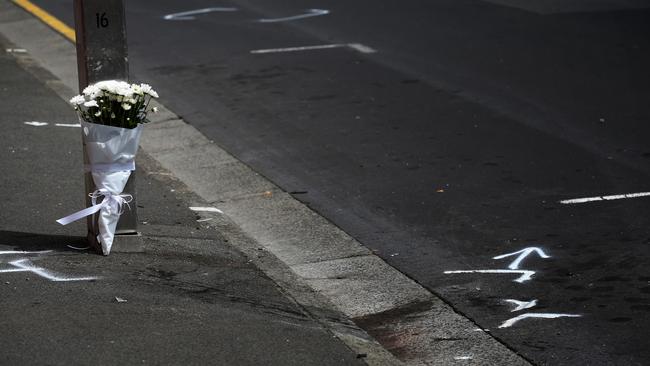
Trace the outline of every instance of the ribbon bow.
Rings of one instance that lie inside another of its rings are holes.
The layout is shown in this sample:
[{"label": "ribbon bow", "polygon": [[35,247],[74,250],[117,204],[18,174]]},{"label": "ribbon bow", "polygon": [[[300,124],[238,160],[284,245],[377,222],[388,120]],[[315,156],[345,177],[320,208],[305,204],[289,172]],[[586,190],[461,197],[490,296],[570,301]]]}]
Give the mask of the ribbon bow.
[{"label": "ribbon bow", "polygon": [[[113,214],[121,215],[124,211],[123,205],[125,204],[130,208],[129,204],[133,199],[132,195],[128,194],[112,194],[109,190],[102,188],[90,193],[92,206],[79,211],[63,218],[56,220],[60,225],[65,225],[96,213],[103,209],[110,215]],[[97,204],[97,198],[103,197],[101,202]]]}]

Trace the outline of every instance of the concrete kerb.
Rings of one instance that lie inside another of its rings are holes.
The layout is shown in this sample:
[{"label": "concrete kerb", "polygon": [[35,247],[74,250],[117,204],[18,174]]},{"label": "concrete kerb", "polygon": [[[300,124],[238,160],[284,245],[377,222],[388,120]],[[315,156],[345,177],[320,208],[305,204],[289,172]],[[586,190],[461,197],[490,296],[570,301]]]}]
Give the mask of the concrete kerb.
[{"label": "concrete kerb", "polygon": [[[377,336],[385,345],[410,365],[433,364],[434,360],[450,360],[459,353],[457,347],[444,347],[435,335],[442,333],[445,338],[461,337],[466,347],[488,350],[493,357],[483,357],[484,361],[498,359],[505,365],[520,365],[526,362],[486,333],[468,338],[464,332],[477,327],[474,323],[458,314],[426,290],[370,252],[358,242],[223,150],[158,102],[159,112],[147,126],[140,145],[143,150],[198,196],[195,203],[204,205],[210,203],[226,213],[201,213],[202,218],[209,218],[208,225],[237,240],[228,240],[253,259],[261,248],[273,254],[255,263],[302,306],[314,314],[351,348],[367,355],[368,364],[384,365],[400,363],[369,336],[344,317],[337,315],[339,311],[363,324],[371,324],[368,329],[372,332],[378,330],[377,321],[368,323],[368,319],[383,319],[383,314],[424,302],[430,304],[428,311],[449,328],[432,330],[430,321],[420,317],[420,322],[409,325],[420,330],[421,337],[411,339],[412,344],[400,344],[398,348],[390,341],[397,332],[404,332],[402,319],[392,319]],[[24,49],[46,69],[61,80],[61,84],[51,80],[54,90],[67,100],[77,88],[75,46],[39,21],[28,16],[9,2],[0,2],[0,34]],[[474,361],[483,364],[478,356]]]}]

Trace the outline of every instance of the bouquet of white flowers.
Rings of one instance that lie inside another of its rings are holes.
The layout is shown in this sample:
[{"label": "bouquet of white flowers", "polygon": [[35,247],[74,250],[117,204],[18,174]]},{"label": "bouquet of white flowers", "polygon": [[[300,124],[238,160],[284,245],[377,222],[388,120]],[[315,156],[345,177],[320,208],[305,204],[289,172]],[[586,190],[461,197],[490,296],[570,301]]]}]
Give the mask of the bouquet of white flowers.
[{"label": "bouquet of white flowers", "polygon": [[158,94],[147,84],[130,84],[123,81],[110,80],[96,83],[85,88],[82,94],[72,98],[70,102],[78,112],[81,121],[83,142],[86,161],[84,169],[91,174],[95,189],[90,195],[92,206],[56,221],[64,225],[93,214],[93,231],[104,255],[108,255],[111,249],[118,220],[126,205],[133,199],[130,195],[122,193],[131,173],[135,168],[135,159],[143,124],[147,122],[147,112],[156,112],[156,108],[149,109],[149,104],[152,98],[157,98]]}]

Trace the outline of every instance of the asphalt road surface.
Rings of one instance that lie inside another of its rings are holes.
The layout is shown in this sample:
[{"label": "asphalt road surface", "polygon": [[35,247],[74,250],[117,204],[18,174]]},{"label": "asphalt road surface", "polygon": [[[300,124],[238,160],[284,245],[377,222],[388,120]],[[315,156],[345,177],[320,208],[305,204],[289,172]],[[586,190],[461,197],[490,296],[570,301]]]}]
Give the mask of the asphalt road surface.
[{"label": "asphalt road surface", "polygon": [[[342,228],[388,262],[441,297],[533,363],[543,365],[642,365],[650,360],[649,326],[650,296],[650,196],[565,204],[561,200],[650,191],[650,71],[650,4],[643,1],[432,0],[392,2],[331,0],[225,1],[128,0],[127,11],[130,63],[134,80],[154,83],[164,103],[210,138]],[[35,2],[72,25],[72,0]],[[288,47],[336,45],[317,49],[286,50]],[[217,7],[195,15],[177,13]],[[497,259],[493,258],[527,249],[531,250]]]}]

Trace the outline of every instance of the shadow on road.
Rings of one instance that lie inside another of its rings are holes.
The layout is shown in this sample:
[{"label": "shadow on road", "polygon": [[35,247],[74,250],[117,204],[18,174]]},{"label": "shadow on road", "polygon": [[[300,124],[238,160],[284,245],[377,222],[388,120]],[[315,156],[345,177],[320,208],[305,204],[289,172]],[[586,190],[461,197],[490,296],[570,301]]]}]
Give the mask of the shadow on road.
[{"label": "shadow on road", "polygon": [[78,248],[83,248],[87,247],[86,238],[73,236],[59,235],[48,235],[22,232],[8,231],[4,231],[0,230],[0,246],[4,246],[12,248],[8,250],[25,251],[40,251],[44,250],[63,251],[78,251],[68,246]]}]

